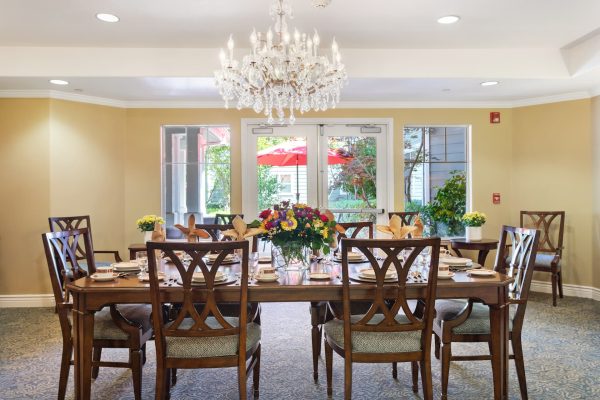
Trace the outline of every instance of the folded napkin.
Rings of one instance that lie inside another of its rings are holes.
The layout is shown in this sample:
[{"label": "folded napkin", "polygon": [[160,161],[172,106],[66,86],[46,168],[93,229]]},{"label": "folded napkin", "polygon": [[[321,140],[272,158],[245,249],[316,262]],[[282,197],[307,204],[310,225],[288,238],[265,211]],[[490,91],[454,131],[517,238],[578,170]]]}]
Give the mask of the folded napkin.
[{"label": "folded napkin", "polygon": [[[335,221],[335,217],[331,211],[327,209],[328,210],[325,210],[323,214],[327,217],[329,221]],[[335,230],[340,234],[344,234],[345,236],[346,230],[346,229],[341,226],[342,225],[336,223],[335,228]],[[330,247],[334,249],[338,247],[338,242],[337,235],[333,235],[333,240],[331,244],[330,243]]]},{"label": "folded napkin", "polygon": [[232,221],[233,229],[226,230],[222,232],[223,235],[230,237],[235,240],[244,240],[250,237],[268,232],[262,227],[256,228],[248,228],[248,226],[238,214]]},{"label": "folded napkin", "polygon": [[151,240],[155,242],[164,242],[166,239],[166,234],[165,230],[159,222],[155,222],[154,229],[152,233],[152,238]]},{"label": "folded napkin", "polygon": [[393,215],[390,219],[389,226],[381,225],[377,225],[377,230],[384,233],[392,235],[393,239],[402,239],[406,238],[410,234],[417,231],[417,226],[402,226],[401,218],[397,215]]},{"label": "folded napkin", "polygon": [[175,227],[177,228],[187,237],[188,241],[193,243],[198,241],[197,239],[198,237],[205,238],[209,238],[210,236],[205,230],[201,229],[197,229],[195,225],[195,218],[194,214],[191,214],[188,219],[188,228],[176,223]]},{"label": "folded napkin", "polygon": [[414,238],[422,238],[423,236],[424,226],[421,220],[419,215],[417,215],[414,222],[413,226],[417,229],[410,235]]}]

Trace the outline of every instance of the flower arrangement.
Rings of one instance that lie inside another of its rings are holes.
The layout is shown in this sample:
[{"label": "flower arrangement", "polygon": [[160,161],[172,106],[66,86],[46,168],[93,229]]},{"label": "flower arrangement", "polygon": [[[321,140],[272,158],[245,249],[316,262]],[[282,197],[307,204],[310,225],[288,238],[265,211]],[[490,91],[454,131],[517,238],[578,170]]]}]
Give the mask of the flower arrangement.
[{"label": "flower arrangement", "polygon": [[139,230],[143,232],[153,231],[155,226],[156,221],[157,222],[161,224],[165,224],[165,220],[160,216],[154,215],[146,215],[136,221]]},{"label": "flower arrangement", "polygon": [[462,224],[466,227],[481,227],[486,221],[486,215],[483,213],[476,211],[472,211],[474,212],[469,212],[464,214],[461,220]]},{"label": "flower arrangement", "polygon": [[290,202],[284,201],[274,207],[273,210],[269,209],[263,210],[259,215],[259,220],[253,222],[250,226],[263,228],[265,232],[262,236],[265,237],[275,245],[280,246],[290,242],[296,242],[315,251],[322,250],[325,255],[329,253],[330,246],[335,240],[334,234],[335,232],[336,222],[328,217],[317,209],[301,203],[290,205]]}]

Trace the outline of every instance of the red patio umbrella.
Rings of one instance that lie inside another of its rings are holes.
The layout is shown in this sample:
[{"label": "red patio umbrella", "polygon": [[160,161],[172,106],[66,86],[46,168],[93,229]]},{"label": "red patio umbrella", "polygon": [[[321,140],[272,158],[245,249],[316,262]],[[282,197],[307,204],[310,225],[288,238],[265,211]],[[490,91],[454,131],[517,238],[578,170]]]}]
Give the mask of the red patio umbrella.
[{"label": "red patio umbrella", "polygon": [[[296,176],[297,190],[299,190],[299,165],[307,165],[307,147],[304,142],[292,141],[288,141],[257,152],[257,162],[259,165],[280,166],[296,166]],[[348,163],[352,158],[345,150],[341,149],[338,150],[328,149],[328,165],[341,164]],[[300,193],[296,192],[297,202],[299,201]]]}]

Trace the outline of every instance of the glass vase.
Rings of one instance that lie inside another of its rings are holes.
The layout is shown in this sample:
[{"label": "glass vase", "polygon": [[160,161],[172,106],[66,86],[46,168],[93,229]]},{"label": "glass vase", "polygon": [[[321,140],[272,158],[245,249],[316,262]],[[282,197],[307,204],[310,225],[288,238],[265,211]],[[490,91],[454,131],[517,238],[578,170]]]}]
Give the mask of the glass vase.
[{"label": "glass vase", "polygon": [[310,257],[312,252],[310,248],[302,245],[301,243],[295,242],[289,242],[282,245],[272,245],[272,259],[273,267],[279,270],[290,271],[302,271],[307,270],[310,266]]}]

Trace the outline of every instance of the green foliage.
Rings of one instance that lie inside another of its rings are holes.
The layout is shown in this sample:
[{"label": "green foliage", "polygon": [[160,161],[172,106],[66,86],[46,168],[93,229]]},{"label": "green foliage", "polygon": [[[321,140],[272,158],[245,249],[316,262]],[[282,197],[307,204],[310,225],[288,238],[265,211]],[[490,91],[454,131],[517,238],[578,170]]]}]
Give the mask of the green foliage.
[{"label": "green foliage", "polygon": [[362,201],[361,207],[372,208],[376,206],[375,202],[376,198],[376,155],[377,151],[375,139],[370,137],[364,138],[346,137],[339,144],[340,148],[347,149],[353,158],[347,163],[339,166],[340,172],[336,174],[331,189],[342,188],[345,192],[353,194],[354,198]]},{"label": "green foliage", "polygon": [[430,227],[432,235],[441,235],[456,236],[464,234],[462,222],[462,217],[465,213],[466,209],[466,177],[462,171],[453,171],[450,179],[446,180],[444,186],[440,187],[433,201],[423,207],[422,216],[426,224]]},{"label": "green foliage", "polygon": [[230,147],[227,143],[222,145],[208,146],[206,150],[207,169],[209,174],[214,178],[214,183],[208,194],[206,207],[209,214],[219,211],[229,211],[230,207],[230,181],[231,177],[230,154]]},{"label": "green foliage", "polygon": [[261,210],[273,207],[273,205],[278,203],[279,199],[277,195],[281,188],[276,176],[270,174],[271,167],[266,165],[257,165],[258,177],[258,206]]}]

